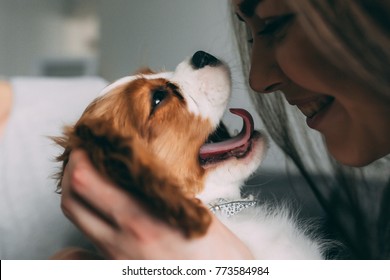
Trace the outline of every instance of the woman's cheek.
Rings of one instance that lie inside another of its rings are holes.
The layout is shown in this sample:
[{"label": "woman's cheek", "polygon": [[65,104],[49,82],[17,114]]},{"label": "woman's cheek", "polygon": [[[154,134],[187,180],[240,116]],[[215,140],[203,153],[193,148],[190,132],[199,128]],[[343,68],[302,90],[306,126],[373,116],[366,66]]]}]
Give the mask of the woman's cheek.
[{"label": "woman's cheek", "polygon": [[289,36],[289,39],[286,41],[276,49],[276,56],[279,66],[290,81],[307,90],[320,93],[325,93],[332,91],[331,88],[334,72],[326,66],[328,64],[316,50],[312,44],[302,38]]},{"label": "woman's cheek", "polygon": [[316,92],[323,92],[328,79],[323,73],[327,71],[325,65],[328,64],[323,57],[318,51],[316,47],[309,40],[300,26],[299,22],[295,22],[289,26],[283,39],[275,44],[275,56],[279,66],[287,77],[294,83],[308,90]]}]

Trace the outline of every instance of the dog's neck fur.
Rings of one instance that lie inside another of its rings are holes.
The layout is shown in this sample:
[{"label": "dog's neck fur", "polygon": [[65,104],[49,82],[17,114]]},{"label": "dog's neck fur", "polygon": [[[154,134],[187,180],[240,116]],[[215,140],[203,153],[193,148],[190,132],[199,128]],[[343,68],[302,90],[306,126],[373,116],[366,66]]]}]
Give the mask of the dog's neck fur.
[{"label": "dog's neck fur", "polygon": [[240,199],[241,197],[241,187],[244,183],[247,178],[243,178],[241,177],[235,178],[228,173],[224,168],[219,168],[221,169],[214,170],[206,175],[204,184],[204,188],[202,192],[197,195],[204,203],[209,203],[217,199],[223,198],[231,200]]}]

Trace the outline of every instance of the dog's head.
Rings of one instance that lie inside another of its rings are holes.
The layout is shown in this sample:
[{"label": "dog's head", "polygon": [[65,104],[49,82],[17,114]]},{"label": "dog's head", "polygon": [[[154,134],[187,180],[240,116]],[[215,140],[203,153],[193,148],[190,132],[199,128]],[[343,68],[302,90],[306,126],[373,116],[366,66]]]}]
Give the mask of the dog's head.
[{"label": "dog's head", "polygon": [[124,136],[130,136],[143,144],[146,150],[158,158],[166,167],[165,171],[175,177],[186,193],[198,194],[204,186],[206,181],[218,181],[223,185],[244,180],[257,168],[263,153],[263,141],[259,133],[253,130],[253,121],[251,117],[246,111],[237,108],[231,111],[244,119],[244,126],[240,134],[232,138],[226,136],[226,130],[220,142],[210,144],[210,139],[216,138],[216,134],[220,134],[221,121],[231,94],[231,85],[230,72],[226,64],[209,54],[199,51],[190,58],[179,64],[174,72],[155,73],[149,70],[132,76],[125,77],[109,85],[101,92],[101,96],[88,107],[79,122],[83,122],[87,119],[100,119]]}]

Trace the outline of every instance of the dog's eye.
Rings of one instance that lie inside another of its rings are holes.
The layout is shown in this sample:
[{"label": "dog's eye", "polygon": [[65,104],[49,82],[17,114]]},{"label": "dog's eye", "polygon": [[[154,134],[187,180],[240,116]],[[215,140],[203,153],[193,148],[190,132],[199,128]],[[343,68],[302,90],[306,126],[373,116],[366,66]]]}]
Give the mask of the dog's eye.
[{"label": "dog's eye", "polygon": [[152,94],[152,108],[153,110],[166,98],[167,94],[167,92],[163,90],[155,90]]}]

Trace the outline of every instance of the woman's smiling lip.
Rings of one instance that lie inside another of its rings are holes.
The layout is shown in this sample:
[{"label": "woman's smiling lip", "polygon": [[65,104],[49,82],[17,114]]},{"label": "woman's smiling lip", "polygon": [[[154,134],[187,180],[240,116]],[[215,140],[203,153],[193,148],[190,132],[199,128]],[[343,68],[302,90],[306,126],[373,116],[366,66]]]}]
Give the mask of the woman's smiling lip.
[{"label": "woman's smiling lip", "polygon": [[326,95],[316,95],[318,96],[308,98],[288,100],[289,104],[297,106],[300,111],[307,117],[307,123],[309,127],[314,128],[318,126],[319,119],[322,119],[324,114],[329,110],[325,110],[333,103],[334,97]]}]

